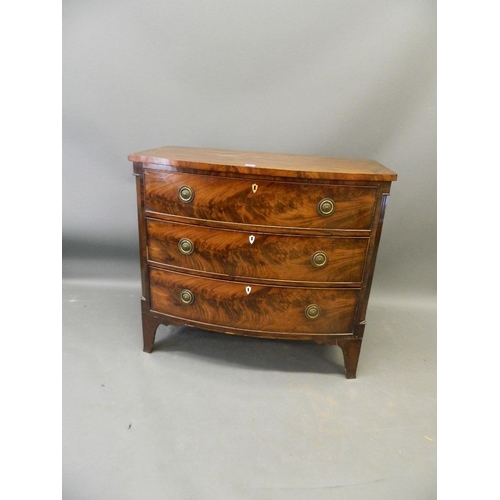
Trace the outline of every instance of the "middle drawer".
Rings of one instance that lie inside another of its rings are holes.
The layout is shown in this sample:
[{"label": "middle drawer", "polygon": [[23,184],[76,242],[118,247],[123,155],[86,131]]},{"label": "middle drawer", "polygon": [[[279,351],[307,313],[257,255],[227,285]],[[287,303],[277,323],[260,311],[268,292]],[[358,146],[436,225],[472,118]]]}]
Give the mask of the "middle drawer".
[{"label": "middle drawer", "polygon": [[307,282],[327,284],[352,284],[357,287],[362,280],[365,259],[369,238],[365,237],[298,236],[259,232],[236,231],[147,219],[147,236],[148,260],[173,267],[218,275],[245,278],[251,278],[303,283]]}]

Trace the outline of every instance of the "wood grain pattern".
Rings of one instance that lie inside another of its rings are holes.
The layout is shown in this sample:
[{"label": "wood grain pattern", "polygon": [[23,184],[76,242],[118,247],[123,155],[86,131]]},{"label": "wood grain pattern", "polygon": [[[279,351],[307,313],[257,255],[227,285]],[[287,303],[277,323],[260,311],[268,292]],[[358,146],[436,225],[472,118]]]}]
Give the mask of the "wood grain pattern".
[{"label": "wood grain pattern", "polygon": [[338,180],[375,181],[393,181],[397,179],[397,175],[392,171],[374,160],[332,158],[332,157],[246,151],[177,147],[168,146],[131,154],[128,157],[130,161],[154,165],[166,165],[187,168],[195,168],[200,171],[221,172],[230,172],[238,174],[255,175],[278,175],[282,177]]},{"label": "wood grain pattern", "polygon": [[[179,318],[156,312],[143,313],[143,315],[149,316],[153,315],[155,320],[160,324],[176,326],[188,326],[194,328],[232,335],[243,336],[266,339],[292,340],[295,341],[309,341],[321,344],[337,345],[339,341],[344,340],[348,341],[357,339],[352,333],[343,334],[317,333],[273,333],[255,330],[249,330],[245,328],[236,328],[228,326],[221,326],[183,318]],[[154,338],[153,341],[151,353],[154,349]],[[145,352],[151,352],[146,349]],[[149,337],[147,342],[150,342]]]},{"label": "wood grain pattern", "polygon": [[[156,330],[159,324],[184,325],[237,335],[311,341],[337,345],[343,350],[346,378],[355,378],[365,326],[365,317],[382,227],[386,202],[395,173],[374,161],[191,148],[168,147],[131,154],[136,176],[143,294],[142,303],[144,351],[149,352],[153,349]],[[318,214],[318,202],[325,198],[334,199],[336,211],[327,217]],[[318,268],[311,266],[311,253],[320,250],[328,256],[328,265]],[[194,244],[194,252],[186,256],[178,250],[180,238],[189,238]],[[194,199],[188,203],[178,200],[180,186],[189,186],[194,192]],[[309,304],[318,304],[322,313],[315,319],[306,318],[305,311]],[[193,293],[194,301],[190,304],[183,303],[180,296],[184,288]]]},{"label": "wood grain pattern", "polygon": [[[335,185],[322,185],[293,183],[217,177],[146,170],[144,177],[145,189],[145,211],[164,213],[200,220],[211,220],[253,225],[292,227],[298,227],[308,230],[312,228],[335,229],[371,229],[376,197],[376,188]],[[334,199],[336,211],[330,216],[319,216],[317,208],[319,202],[325,198]],[[178,190],[183,186],[189,186],[194,192],[193,202],[185,203],[178,200]],[[257,184],[257,191],[253,193],[252,184]]]},{"label": "wood grain pattern", "polygon": [[[241,277],[298,282],[322,283],[327,286],[342,283],[355,283],[359,288],[362,277],[369,238],[306,236],[293,236],[260,232],[248,232],[209,228],[201,226],[147,219],[148,258],[150,262],[159,262],[173,267],[218,274],[228,277]],[[324,251],[329,261],[324,267],[318,268],[311,265],[311,255],[317,251]],[[184,238],[190,239],[194,245],[194,251],[189,255],[182,254],[178,247],[179,241]],[[250,243],[250,236],[254,236],[254,242]]]},{"label": "wood grain pattern", "polygon": [[[151,306],[153,310],[168,315],[215,325],[241,328],[251,331],[269,332],[269,334],[289,333],[308,334],[316,333],[343,334],[352,332],[355,309],[359,293],[358,289],[336,289],[251,285],[250,294],[246,290],[247,284],[199,277],[180,273],[150,268]],[[321,315],[313,320],[306,318],[304,311],[309,304],[318,304],[322,311]],[[194,295],[194,303],[187,305],[181,302],[180,295],[183,289],[189,289]]]}]

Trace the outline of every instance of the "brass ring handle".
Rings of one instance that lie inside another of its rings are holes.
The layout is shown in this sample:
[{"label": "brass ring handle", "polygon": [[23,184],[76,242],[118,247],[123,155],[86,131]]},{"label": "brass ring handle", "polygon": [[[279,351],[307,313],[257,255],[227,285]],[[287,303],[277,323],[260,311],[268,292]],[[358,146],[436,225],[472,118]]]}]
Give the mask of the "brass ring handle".
[{"label": "brass ring handle", "polygon": [[187,305],[192,304],[194,301],[194,295],[191,291],[187,289],[183,289],[180,293],[180,298],[183,303]]},{"label": "brass ring handle", "polygon": [[178,247],[180,252],[185,255],[189,255],[193,253],[194,249],[194,245],[192,241],[190,239],[186,238],[182,238],[178,243]]},{"label": "brass ring handle", "polygon": [[305,314],[306,318],[313,320],[319,317],[321,313],[321,308],[316,304],[309,304],[305,309]]},{"label": "brass ring handle", "polygon": [[328,262],[328,258],[325,252],[321,251],[317,251],[312,254],[311,259],[311,263],[313,267],[320,268],[325,266]]},{"label": "brass ring handle", "polygon": [[192,188],[188,186],[181,186],[178,191],[178,197],[181,202],[185,203],[189,203],[193,201],[194,197],[194,192]]},{"label": "brass ring handle", "polygon": [[322,216],[328,216],[332,215],[335,211],[336,207],[335,208],[335,203],[332,199],[328,198],[323,198],[318,204],[317,209],[318,213]]}]

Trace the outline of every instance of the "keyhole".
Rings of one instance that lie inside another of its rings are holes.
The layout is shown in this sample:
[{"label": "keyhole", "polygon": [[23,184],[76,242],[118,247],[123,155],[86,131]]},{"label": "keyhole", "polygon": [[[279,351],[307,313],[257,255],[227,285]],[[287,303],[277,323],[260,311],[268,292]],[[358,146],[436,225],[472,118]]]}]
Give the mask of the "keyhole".
[{"label": "keyhole", "polygon": [[250,235],[249,238],[250,245],[251,244],[253,244],[255,240],[255,236],[254,235]]},{"label": "keyhole", "polygon": [[256,193],[257,189],[258,189],[258,185],[256,184],[252,184],[252,189],[253,193]]},{"label": "keyhole", "polygon": [[251,287],[250,286],[246,286],[246,290],[245,288],[247,294],[250,294],[251,290]]}]

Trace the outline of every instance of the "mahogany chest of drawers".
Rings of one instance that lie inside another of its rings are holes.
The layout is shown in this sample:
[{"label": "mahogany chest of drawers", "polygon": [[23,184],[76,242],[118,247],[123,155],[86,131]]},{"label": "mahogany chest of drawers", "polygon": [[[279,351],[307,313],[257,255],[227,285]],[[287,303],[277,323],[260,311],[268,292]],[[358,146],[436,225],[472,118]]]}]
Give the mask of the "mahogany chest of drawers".
[{"label": "mahogany chest of drawers", "polygon": [[339,346],[343,351],[346,377],[355,378],[365,325],[365,318],[387,198],[396,174],[375,161],[179,147],[165,147],[129,155],[136,175],[142,281],[142,316],[144,351],[152,352],[157,327],[161,324],[186,325],[224,333],[268,338],[312,341]]}]

